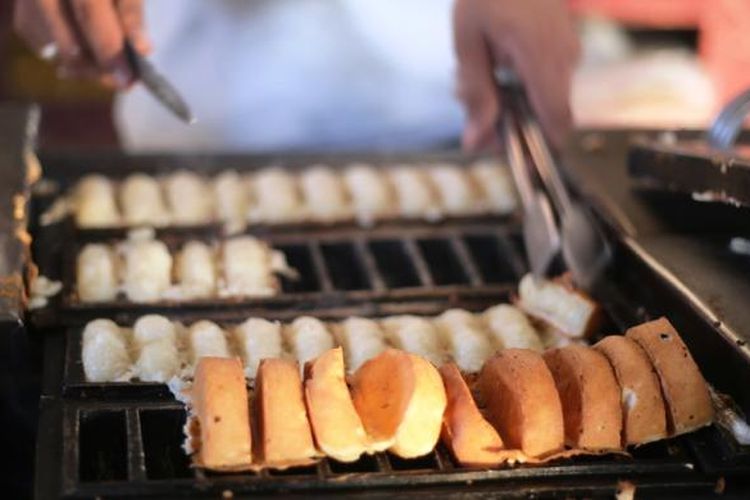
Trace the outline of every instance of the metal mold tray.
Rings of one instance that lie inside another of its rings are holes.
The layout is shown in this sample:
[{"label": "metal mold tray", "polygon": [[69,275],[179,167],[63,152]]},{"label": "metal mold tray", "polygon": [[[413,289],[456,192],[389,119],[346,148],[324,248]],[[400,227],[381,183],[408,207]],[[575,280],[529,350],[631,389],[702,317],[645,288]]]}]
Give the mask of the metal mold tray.
[{"label": "metal mold tray", "polygon": [[[48,338],[55,356],[49,365],[50,370],[58,370],[58,392],[44,398],[42,422],[49,419],[62,424],[62,433],[51,433],[40,441],[38,448],[55,451],[38,455],[39,466],[53,486],[38,482],[38,494],[46,487],[65,498],[91,497],[110,494],[136,498],[184,495],[201,496],[260,494],[280,493],[319,494],[387,494],[403,498],[422,492],[464,495],[469,485],[485,492],[509,492],[511,487],[525,494],[537,492],[597,495],[611,495],[623,478],[633,482],[641,493],[711,492],[721,476],[732,488],[743,484],[750,472],[750,450],[739,446],[716,427],[635,449],[630,457],[615,456],[581,457],[539,466],[520,466],[497,469],[470,469],[458,467],[441,445],[431,455],[415,460],[402,460],[387,454],[366,457],[353,464],[343,464],[327,459],[314,466],[279,472],[216,474],[191,467],[181,448],[185,411],[181,404],[172,400],[165,386],[160,384],[90,384],[83,380],[80,365],[80,327],[53,332]],[[600,333],[621,331],[628,325],[647,319],[651,314],[628,294],[634,289],[619,286],[605,290],[603,304],[609,318]],[[420,305],[406,304],[397,311],[428,314],[438,312],[440,304],[426,302]],[[317,314],[324,319],[335,319],[364,311],[343,308],[337,311]],[[457,304],[475,310],[489,305],[482,302]],[[676,311],[684,322],[695,320]],[[379,314],[393,313],[386,306]],[[658,315],[661,303],[654,305]],[[278,316],[288,320],[288,313]]]},{"label": "metal mold tray", "polygon": [[[417,495],[486,496],[612,496],[622,479],[635,483],[639,495],[709,494],[724,483],[727,493],[750,491],[750,450],[740,447],[716,427],[637,449],[631,457],[580,457],[542,466],[522,466],[491,470],[457,468],[442,446],[422,460],[403,461],[382,453],[347,466],[325,459],[318,466],[275,473],[221,475],[190,468],[180,448],[184,411],[161,384],[91,384],[84,381],[80,363],[80,328],[93,317],[108,317],[127,325],[146,312],[159,312],[184,322],[202,318],[224,323],[239,322],[252,314],[284,321],[304,313],[331,320],[352,315],[437,314],[450,307],[478,310],[510,299],[519,278],[526,270],[516,222],[510,220],[447,222],[432,227],[424,224],[382,225],[369,231],[351,227],[308,228],[300,232],[270,231],[263,233],[275,246],[297,246],[310,264],[305,274],[316,281],[307,291],[295,290],[288,285],[281,297],[258,302],[137,306],[115,303],[93,307],[73,304],[68,277],[62,301],[37,316],[37,326],[45,336],[45,361],[37,451],[36,497],[41,498],[224,496],[264,495],[277,493],[412,498]],[[599,334],[615,333],[649,318],[667,314],[680,332],[708,380],[720,391],[730,395],[750,415],[750,363],[741,346],[730,341],[678,285],[646,261],[635,242],[618,243],[613,269],[605,287],[596,292],[609,318]],[[61,181],[82,173],[80,165],[125,175],[129,169],[160,171],[176,168],[245,168],[272,163],[303,165],[314,162],[342,163],[371,158],[360,155],[328,161],[326,157],[190,157],[168,156],[130,157],[103,155],[47,157],[46,165],[54,167]],[[35,249],[52,277],[70,276],[69,256],[74,245],[102,235],[71,230],[63,224],[36,234]],[[209,238],[217,234],[210,228],[199,231],[167,231],[164,235],[178,240],[199,235]],[[337,265],[349,268],[352,261],[362,268],[356,273],[341,272]],[[412,161],[438,161],[445,156],[418,156]],[[424,252],[422,241],[441,241]],[[372,158],[373,163],[396,161],[388,158]]]},{"label": "metal mold tray", "polygon": [[[418,169],[429,169],[432,164],[447,163],[459,165],[467,165],[486,156],[460,154],[453,152],[386,154],[381,153],[365,154],[252,154],[142,154],[128,155],[106,152],[80,153],[42,154],[42,161],[46,168],[44,177],[56,188],[38,194],[35,200],[37,211],[40,215],[59,195],[63,194],[82,176],[91,173],[100,173],[114,180],[121,180],[131,173],[138,172],[156,176],[169,173],[179,169],[185,169],[209,176],[230,169],[243,173],[251,172],[274,166],[297,172],[314,165],[324,164],[335,170],[341,170],[352,163],[365,163],[386,170],[394,166],[408,165]],[[396,217],[383,219],[375,222],[374,227],[386,229],[449,225],[469,223],[503,223],[508,220],[519,221],[518,213],[504,214],[481,214],[469,216],[445,216],[437,221],[428,222],[423,219],[412,219]],[[251,230],[254,234],[263,235],[271,233],[303,233],[331,229],[362,229],[362,225],[353,220],[328,223],[311,221],[295,223],[268,224],[260,223],[251,224]],[[219,221],[195,226],[173,225],[157,228],[157,234],[192,234],[198,232],[221,233],[223,226]],[[102,239],[124,236],[130,227],[93,229],[76,227],[71,217],[64,220],[74,231],[86,238]]]},{"label": "metal mold tray", "polygon": [[[672,479],[684,485],[695,486],[695,463],[685,439],[675,439],[642,447],[634,451],[632,458],[613,456],[578,458],[536,467],[523,466],[492,470],[475,470],[458,467],[442,445],[427,456],[412,460],[404,460],[384,453],[365,457],[352,464],[338,463],[332,460],[324,460],[314,466],[278,472],[271,471],[241,474],[214,474],[189,467],[189,460],[180,449],[185,413],[178,403],[135,403],[93,404],[82,402],[65,407],[63,414],[63,426],[78,430],[78,441],[63,447],[63,491],[72,495],[98,495],[107,491],[124,496],[173,495],[178,493],[219,494],[226,490],[239,494],[272,492],[340,492],[353,489],[410,488],[441,485],[459,485],[531,481],[538,484],[551,479],[576,478],[580,484],[592,478],[633,477],[655,480]],[[104,440],[110,444],[106,448],[99,444]]]},{"label": "metal mold tray", "polygon": [[[62,238],[68,244],[58,247],[40,245],[38,262],[45,275],[62,280],[64,286],[60,296],[47,309],[34,312],[36,323],[44,325],[78,324],[101,315],[129,321],[142,314],[159,311],[179,313],[228,314],[232,312],[271,312],[286,309],[302,311],[395,301],[442,300],[447,303],[457,297],[497,297],[513,290],[520,277],[527,271],[517,226],[486,224],[456,226],[363,230],[328,230],[305,234],[274,234],[263,238],[274,248],[283,251],[290,265],[299,271],[301,278],[297,280],[281,279],[282,289],[277,296],[257,298],[222,298],[181,301],[162,301],[138,304],[122,299],[100,303],[82,303],[75,293],[75,261],[83,242],[74,237]],[[193,237],[209,241],[216,237],[203,234],[178,236],[173,234],[163,238],[169,248],[174,249]]]}]

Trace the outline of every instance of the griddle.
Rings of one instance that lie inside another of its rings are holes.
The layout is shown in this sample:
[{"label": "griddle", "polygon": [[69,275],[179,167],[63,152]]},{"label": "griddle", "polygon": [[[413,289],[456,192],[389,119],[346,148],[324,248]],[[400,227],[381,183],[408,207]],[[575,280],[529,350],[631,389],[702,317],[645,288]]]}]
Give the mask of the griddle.
[{"label": "griddle", "polygon": [[[458,468],[442,445],[426,457],[407,461],[382,453],[348,465],[325,459],[316,466],[279,472],[216,474],[193,468],[180,448],[185,412],[161,383],[95,384],[84,381],[80,357],[80,338],[83,325],[93,317],[108,317],[126,326],[146,312],[158,312],[179,320],[211,319],[223,325],[233,325],[252,315],[285,321],[303,313],[332,321],[356,314],[373,317],[406,313],[434,315],[454,306],[476,311],[509,300],[526,268],[517,217],[449,221],[432,225],[416,222],[388,223],[367,231],[351,226],[248,229],[285,250],[307,279],[305,286],[287,284],[279,297],[249,302],[142,306],[120,302],[95,307],[72,303],[69,288],[48,308],[30,315],[31,335],[43,339],[45,355],[37,453],[36,497],[41,498],[236,496],[282,493],[310,496],[334,495],[411,498],[420,495],[464,497],[494,495],[611,496],[626,479],[636,485],[638,495],[711,494],[717,487],[729,493],[746,493],[750,471],[750,452],[717,427],[635,449],[631,456],[582,457],[539,466],[520,466],[489,470]],[[707,379],[720,391],[731,395],[745,413],[750,412],[750,360],[746,348],[733,341],[724,323],[716,324],[671,275],[661,273],[644,251],[643,243],[617,224],[610,224],[610,233],[616,243],[615,262],[603,288],[596,293],[608,316],[597,336],[624,331],[626,327],[666,314],[682,335]],[[40,155],[48,175],[65,188],[86,172],[97,171],[120,178],[136,170],[159,174],[183,167],[205,172],[234,168],[244,171],[274,164],[295,168],[323,162],[338,168],[354,160],[378,164],[394,162],[471,161],[455,153],[424,153],[398,156],[365,153],[354,155],[127,155],[111,152]],[[49,228],[35,228],[34,253],[46,276],[70,278],[72,253],[82,242],[117,237],[117,233],[95,233],[79,230],[68,221]],[[190,238],[216,238],[218,227],[161,230],[159,235],[177,242]],[[606,221],[617,220],[580,184],[581,192]],[[33,200],[37,214],[52,200],[43,197]],[[613,197],[600,191],[600,199]]]},{"label": "griddle", "polygon": [[670,144],[657,140],[637,142],[631,146],[628,158],[629,172],[640,188],[652,190],[663,190],[685,194],[696,201],[729,203],[728,204],[750,207],[750,150],[740,147],[730,152],[712,150],[702,140],[682,141],[676,144]]},{"label": "griddle", "polygon": [[[446,219],[434,224],[411,220],[389,220],[365,230],[354,222],[268,226],[254,225],[245,230],[284,253],[290,265],[300,273],[300,280],[282,278],[282,293],[272,297],[254,299],[218,298],[187,301],[164,301],[138,305],[122,299],[96,304],[79,302],[74,289],[76,257],[83,244],[91,242],[115,242],[127,235],[127,229],[83,229],[75,227],[71,218],[50,226],[36,228],[34,242],[35,260],[44,276],[63,281],[63,292],[51,301],[49,307],[32,312],[30,319],[38,326],[80,324],[83,320],[104,316],[126,321],[148,312],[217,318],[269,313],[283,309],[298,315],[304,311],[359,306],[361,313],[376,312],[382,302],[408,302],[431,300],[448,306],[456,296],[469,297],[506,296],[525,271],[525,256],[521,243],[519,219],[516,215]],[[114,178],[122,178],[136,170],[159,175],[182,167],[208,174],[229,168],[247,171],[277,164],[294,171],[316,163],[326,163],[338,169],[354,161],[365,161],[377,165],[409,163],[420,169],[430,162],[451,161],[464,164],[477,159],[456,154],[382,155],[224,155],[206,156],[100,154],[44,156],[48,179],[59,185],[58,192],[36,197],[33,205],[39,214],[52,204],[57,195],[70,187],[75,179],[88,172],[102,172]],[[221,224],[207,224],[202,226],[158,228],[155,234],[173,251],[189,240],[216,241],[224,237]]]}]

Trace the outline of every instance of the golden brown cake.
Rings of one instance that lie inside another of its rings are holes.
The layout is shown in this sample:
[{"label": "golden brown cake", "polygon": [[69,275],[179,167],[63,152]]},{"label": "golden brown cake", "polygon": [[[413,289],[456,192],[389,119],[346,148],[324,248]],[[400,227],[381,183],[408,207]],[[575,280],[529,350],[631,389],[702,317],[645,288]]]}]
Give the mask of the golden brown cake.
[{"label": "golden brown cake", "polygon": [[530,274],[526,274],[519,283],[519,293],[518,306],[528,314],[534,318],[545,323],[557,331],[568,337],[577,338],[586,337],[595,332],[601,322],[602,316],[600,306],[590,297],[574,287],[570,275],[566,274],[551,280],[537,278]]},{"label": "golden brown cake", "polygon": [[626,335],[640,345],[646,352],[659,377],[662,392],[667,408],[667,420],[670,434],[675,435],[686,433],[712,423],[714,417],[714,413],[707,385],[698,367],[678,333],[667,319],[662,318],[627,329]]},{"label": "golden brown cake", "polygon": [[570,447],[591,451],[604,451],[620,449],[623,416],[620,400],[620,388],[617,382],[614,371],[604,355],[593,349],[579,345],[570,345],[565,347],[551,350],[544,353],[544,358],[553,376],[562,403],[565,426],[565,441]]},{"label": "golden brown cake", "polygon": [[475,404],[469,389],[457,366],[452,363],[447,363],[439,369],[445,386],[447,397],[447,405],[443,421],[443,426],[441,435],[443,443],[450,449],[457,462],[463,466],[491,466],[499,463],[499,451],[503,449],[503,441],[490,423],[486,421]]},{"label": "golden brown cake", "polygon": [[419,356],[393,349],[387,349],[376,357],[364,363],[353,376],[352,390],[354,404],[375,449],[386,449],[403,458],[414,458],[431,452],[439,439],[443,415],[447,403],[445,390],[439,372],[430,362]]},{"label": "golden brown cake", "polygon": [[505,349],[486,362],[479,376],[479,386],[488,411],[488,420],[499,432],[507,448],[521,449],[526,455],[533,457],[542,457],[562,450],[564,444],[563,415],[561,403],[551,374],[540,354],[528,349]]},{"label": "golden brown cake", "polygon": [[242,364],[238,359],[206,357],[200,359],[196,369],[192,391],[192,400],[193,410],[200,428],[200,446],[197,453],[196,462],[199,466],[214,470],[238,470],[248,468],[252,462],[252,443],[247,392]]},{"label": "golden brown cake", "polygon": [[666,411],[658,377],[647,355],[637,343],[627,337],[619,335],[611,335],[599,341],[594,348],[606,356],[614,370],[621,392],[621,401],[623,412],[623,442],[625,446],[643,444],[665,438],[667,434]]},{"label": "golden brown cake", "polygon": [[362,423],[355,409],[346,383],[342,348],[338,347],[327,351],[314,360],[307,363],[305,367],[305,398],[310,422],[318,448],[329,457],[344,462],[351,462],[357,460],[361,454],[368,450],[368,440]]},{"label": "golden brown cake", "polygon": [[265,465],[279,467],[308,463],[317,455],[303,397],[302,385],[299,368],[296,362],[274,358],[267,358],[260,362],[255,383],[255,397],[254,406],[258,428],[258,435],[256,439],[256,453]]}]

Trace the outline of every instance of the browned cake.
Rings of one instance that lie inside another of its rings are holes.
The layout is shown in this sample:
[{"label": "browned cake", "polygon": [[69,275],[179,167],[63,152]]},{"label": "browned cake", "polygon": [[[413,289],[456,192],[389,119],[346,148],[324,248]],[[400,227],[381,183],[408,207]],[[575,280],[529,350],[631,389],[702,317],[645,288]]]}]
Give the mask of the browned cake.
[{"label": "browned cake", "polygon": [[500,352],[494,357],[486,362],[479,376],[479,386],[488,411],[488,419],[499,432],[507,448],[519,449],[531,457],[542,457],[562,450],[564,444],[563,415],[560,399],[551,374],[540,354],[528,349],[507,349]]},{"label": "browned cake", "polygon": [[328,456],[343,462],[356,461],[368,448],[368,440],[362,423],[355,409],[346,383],[342,348],[338,347],[327,351],[313,361],[307,363],[305,367],[305,397],[310,421],[318,448]]},{"label": "browned cake", "polygon": [[709,424],[713,421],[714,413],[707,385],[699,369],[678,333],[666,318],[661,318],[628,329],[626,335],[638,343],[646,352],[658,375],[667,409],[667,419],[670,433],[674,435],[686,433]]},{"label": "browned cake", "polygon": [[238,359],[204,357],[199,360],[195,373],[192,394],[192,403],[194,412],[199,424],[200,432],[200,446],[197,453],[196,464],[214,470],[237,470],[247,468],[252,464],[252,446],[247,391],[242,364]]},{"label": "browned cake", "polygon": [[550,329],[568,337],[576,338],[587,337],[594,333],[602,321],[602,312],[600,306],[589,296],[574,287],[571,274],[567,273],[551,280],[537,278],[530,274],[524,275],[519,284],[519,296],[518,305],[529,315],[547,325]]},{"label": "browned cake", "polygon": [[617,450],[621,448],[622,414],[620,399],[620,389],[613,370],[605,356],[596,350],[580,345],[570,345],[565,347],[551,350],[544,353],[544,358],[553,376],[562,403],[565,426],[565,443],[574,448],[593,451]]},{"label": "browned cake", "polygon": [[457,366],[453,363],[446,363],[440,369],[447,395],[447,407],[443,418],[442,441],[450,449],[458,463],[465,466],[490,466],[499,463],[499,451],[503,449],[503,442],[495,429],[482,416],[475,403],[468,387]]},{"label": "browned cake", "polygon": [[600,341],[593,347],[606,356],[614,370],[621,392],[621,402],[623,410],[623,442],[624,446],[644,444],[667,437],[666,411],[658,377],[643,349],[635,341],[620,335],[611,335]]},{"label": "browned cake", "polygon": [[303,397],[299,368],[296,362],[274,358],[267,358],[260,362],[255,382],[255,405],[256,419],[258,423],[257,452],[264,464],[273,467],[281,467],[308,462],[317,455]]},{"label": "browned cake", "polygon": [[364,363],[354,374],[352,382],[353,402],[371,440],[379,450],[386,448],[395,454],[404,458],[418,457],[431,452],[439,439],[443,414],[447,403],[445,390],[439,372],[430,362],[419,356],[393,349],[387,349],[377,356]]}]

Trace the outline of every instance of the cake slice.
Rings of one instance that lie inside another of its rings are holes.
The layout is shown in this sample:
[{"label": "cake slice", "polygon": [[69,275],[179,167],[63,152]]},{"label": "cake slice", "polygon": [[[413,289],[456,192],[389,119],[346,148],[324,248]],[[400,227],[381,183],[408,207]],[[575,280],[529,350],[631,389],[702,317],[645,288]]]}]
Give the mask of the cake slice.
[{"label": "cake slice", "polygon": [[467,173],[465,168],[457,165],[441,163],[432,165],[426,170],[437,193],[444,213],[451,216],[465,216],[480,213],[485,207],[483,198],[474,184],[472,179]]},{"label": "cake slice", "polygon": [[476,373],[480,371],[484,361],[493,354],[493,349],[478,320],[475,315],[467,311],[459,309],[449,309],[434,319],[438,335],[443,345],[450,354],[456,364],[465,373]]},{"label": "cake slice", "polygon": [[378,323],[372,319],[359,317],[350,317],[340,323],[332,325],[332,330],[337,343],[343,348],[347,372],[354,372],[366,361],[376,356],[386,349],[384,334]]},{"label": "cake slice", "polygon": [[361,420],[354,406],[346,382],[342,347],[329,350],[305,365],[305,398],[310,422],[318,448],[328,456],[342,462],[353,462],[368,450],[368,440]]},{"label": "cake slice", "polygon": [[252,197],[256,203],[249,213],[249,221],[265,224],[286,224],[300,222],[306,218],[307,212],[296,176],[294,176],[285,169],[278,167],[269,167],[258,171],[252,178]]},{"label": "cake slice", "polygon": [[491,466],[499,464],[502,458],[499,452],[504,449],[503,442],[498,433],[482,415],[476,405],[469,389],[457,366],[452,363],[446,363],[440,369],[447,396],[447,405],[443,419],[443,424],[441,436],[443,442],[451,452],[458,463],[463,466]]},{"label": "cake slice", "polygon": [[95,228],[118,227],[121,218],[117,206],[115,194],[115,188],[111,180],[103,175],[91,174],[83,177],[77,182],[74,192],[73,203],[75,219],[78,226],[84,228]]},{"label": "cake slice", "polygon": [[668,428],[671,435],[683,434],[713,423],[714,413],[707,384],[686,346],[669,320],[663,317],[628,329],[626,335],[640,345],[645,351],[658,375],[667,409]]},{"label": "cake slice", "polygon": [[579,338],[588,336],[594,332],[601,320],[601,313],[598,304],[589,297],[573,287],[572,283],[566,275],[550,280],[536,278],[531,274],[527,274],[522,279],[519,285],[519,307],[531,316],[549,325],[558,331],[570,337]]},{"label": "cake slice", "polygon": [[170,220],[170,215],[167,209],[160,184],[155,177],[141,173],[134,173],[129,176],[120,184],[119,193],[119,199],[122,210],[123,221],[126,225],[136,227],[161,227],[167,225]]},{"label": "cake slice", "polygon": [[200,444],[195,459],[197,465],[213,470],[228,471],[248,469],[252,464],[252,442],[247,391],[241,362],[237,359],[206,357],[200,359],[196,368],[192,394],[193,411],[199,426]]},{"label": "cake slice", "polygon": [[570,345],[565,347],[550,350],[544,353],[544,359],[553,375],[563,409],[566,444],[574,448],[590,451],[608,451],[621,449],[621,435],[623,418],[620,400],[620,389],[613,370],[605,356],[596,350],[581,345]]},{"label": "cake slice", "polygon": [[539,334],[524,313],[519,309],[509,304],[499,304],[488,309],[480,315],[493,341],[495,349],[522,348],[541,352],[544,348]]},{"label": "cake slice", "polygon": [[306,316],[300,316],[282,329],[282,335],[291,353],[303,367],[307,361],[314,359],[328,350],[334,347],[334,339],[326,324],[317,318]]},{"label": "cake slice", "polygon": [[402,164],[393,166],[386,170],[388,179],[394,190],[396,201],[401,217],[408,219],[424,219],[428,221],[436,221],[442,217],[441,208],[437,193],[424,169],[411,165]]},{"label": "cake slice", "polygon": [[141,381],[152,382],[166,382],[179,373],[181,364],[179,355],[177,325],[162,315],[149,314],[139,318],[133,326],[133,340],[132,351],[135,355],[134,373]]},{"label": "cake slice", "polygon": [[559,396],[552,376],[540,354],[528,349],[505,349],[486,362],[479,376],[479,387],[487,408],[488,420],[499,432],[507,448],[521,449],[529,457],[543,457],[562,451],[564,444],[564,435],[563,412]]},{"label": "cake slice", "polygon": [[131,365],[129,339],[129,335],[110,319],[97,319],[87,323],[82,334],[82,344],[81,359],[86,380],[90,382],[106,382],[117,381],[127,377]]},{"label": "cake slice", "polygon": [[351,219],[353,214],[349,197],[341,176],[330,167],[323,165],[313,165],[302,171],[299,176],[299,183],[310,219],[317,222],[328,223]]},{"label": "cake slice", "polygon": [[376,450],[386,449],[403,458],[415,458],[431,452],[439,439],[443,415],[447,403],[445,390],[439,372],[430,362],[419,356],[395,349],[387,349],[376,357],[364,363],[354,375],[352,387],[354,405]]},{"label": "cake slice", "polygon": [[646,353],[636,342],[624,336],[618,335],[611,335],[598,342],[594,348],[606,356],[614,370],[621,392],[621,401],[623,412],[623,446],[639,445],[665,438],[667,434],[666,412],[658,377],[652,366]]},{"label": "cake slice", "polygon": [[118,292],[118,271],[117,258],[107,244],[90,243],[85,245],[82,251],[78,254],[76,264],[76,288],[79,299],[83,302],[104,302],[114,300]]},{"label": "cake slice", "polygon": [[483,159],[474,163],[469,169],[470,174],[481,191],[485,202],[489,210],[493,213],[501,215],[512,213],[515,209],[517,205],[516,195],[514,187],[514,182],[506,167],[493,159]]},{"label": "cake slice", "polygon": [[201,320],[190,326],[187,334],[189,361],[195,367],[201,357],[219,357],[230,358],[229,347],[226,336],[226,332],[216,324],[210,321],[205,320]]},{"label": "cake slice", "polygon": [[304,401],[299,367],[296,362],[275,358],[267,358],[260,361],[255,383],[255,408],[258,433],[255,452],[266,466],[280,468],[311,463],[317,455]]},{"label": "cake slice", "polygon": [[379,169],[365,164],[355,163],[347,167],[343,174],[343,180],[349,193],[357,220],[361,225],[369,227],[377,220],[392,216],[395,211],[395,203],[393,196],[392,188],[383,172]]},{"label": "cake slice", "polygon": [[412,315],[400,315],[387,317],[381,321],[386,340],[392,345],[397,348],[425,358],[436,366],[440,366],[445,361],[445,353],[440,344],[440,337],[436,328],[428,318]]},{"label": "cake slice", "polygon": [[235,345],[244,363],[246,376],[251,379],[255,378],[260,361],[265,358],[281,358],[283,354],[281,323],[251,317],[233,329]]},{"label": "cake slice", "polygon": [[209,185],[206,180],[194,172],[186,170],[177,170],[163,179],[163,192],[165,196],[171,217],[171,222],[176,225],[186,226],[210,223],[214,216],[214,199]]}]

